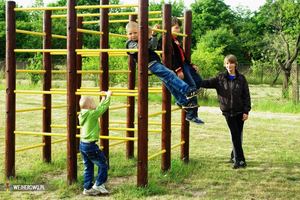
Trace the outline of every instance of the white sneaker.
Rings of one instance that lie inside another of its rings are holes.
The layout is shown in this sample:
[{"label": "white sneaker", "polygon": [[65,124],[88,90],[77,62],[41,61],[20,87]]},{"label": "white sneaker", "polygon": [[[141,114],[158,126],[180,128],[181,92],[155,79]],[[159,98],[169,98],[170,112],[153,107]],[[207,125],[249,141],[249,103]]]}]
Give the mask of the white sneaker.
[{"label": "white sneaker", "polygon": [[88,190],[84,188],[83,193],[85,195],[93,195],[94,196],[100,194],[100,192],[92,188]]},{"label": "white sneaker", "polygon": [[95,190],[96,190],[103,194],[107,194],[108,192],[106,189],[104,184],[102,184],[98,186],[95,184],[94,184],[92,188]]}]

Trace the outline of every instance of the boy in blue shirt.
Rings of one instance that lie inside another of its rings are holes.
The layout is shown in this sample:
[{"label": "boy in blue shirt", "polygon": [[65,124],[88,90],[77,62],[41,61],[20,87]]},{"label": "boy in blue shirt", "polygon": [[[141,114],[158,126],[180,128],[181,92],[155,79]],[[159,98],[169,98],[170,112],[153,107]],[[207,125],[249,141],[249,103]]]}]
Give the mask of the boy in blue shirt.
[{"label": "boy in blue shirt", "polygon": [[[79,116],[78,115],[80,125],[82,128],[81,134],[80,136],[81,140],[79,148],[85,167],[84,172],[84,186],[83,195],[90,195],[107,194],[108,192],[103,184],[107,181],[107,173],[108,167],[107,160],[103,153],[99,148],[99,146],[95,143],[99,140],[100,128],[99,121],[99,117],[107,110],[109,106],[112,93],[113,92],[109,91],[105,92],[106,98],[103,96],[100,103],[96,105],[93,98],[89,96],[83,96],[80,100],[79,104],[81,109]],[[93,183],[94,179],[94,164],[98,166],[98,175],[94,185]]]}]

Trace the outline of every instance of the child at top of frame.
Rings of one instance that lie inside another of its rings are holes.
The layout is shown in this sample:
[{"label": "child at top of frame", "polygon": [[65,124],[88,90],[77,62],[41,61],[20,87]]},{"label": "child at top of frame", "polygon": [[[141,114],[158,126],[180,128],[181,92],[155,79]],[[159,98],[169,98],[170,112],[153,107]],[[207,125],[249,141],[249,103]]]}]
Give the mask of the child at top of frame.
[{"label": "child at top of frame", "polygon": [[[177,35],[172,35],[172,51],[173,49],[172,56],[172,66],[173,70],[177,75],[180,79],[184,80],[190,87],[192,89],[197,89],[201,91],[203,91],[200,87],[202,83],[202,77],[198,74],[199,68],[193,63],[189,60],[188,60],[182,47],[180,43],[177,39]],[[186,109],[185,111],[187,112],[186,116],[186,120],[200,125],[204,124],[204,123],[198,116],[198,108],[194,108],[192,109]],[[171,32],[180,33],[182,24],[181,20],[175,17],[172,17],[171,22]],[[157,49],[162,51],[162,37],[158,40],[158,45]],[[196,96],[190,99],[190,101],[197,105],[198,104],[197,100]]]},{"label": "child at top of frame", "polygon": [[234,169],[247,166],[245,159],[243,150],[242,146],[243,134],[243,129],[244,123],[248,118],[249,111],[251,110],[251,102],[248,84],[245,76],[238,72],[236,68],[238,63],[237,59],[234,55],[230,54],[225,57],[224,62],[224,67],[226,67],[226,71],[218,74],[213,78],[207,80],[203,80],[201,87],[206,88],[212,88],[216,89],[218,96],[219,105],[223,115],[224,115],[231,134],[232,148],[231,157],[232,158],[228,161],[235,164],[231,167]]},{"label": "child at top of frame", "polygon": [[[107,160],[103,153],[99,148],[99,147],[96,143],[99,139],[100,130],[99,121],[99,117],[107,110],[109,106],[112,93],[113,92],[109,91],[105,92],[106,98],[103,96],[100,103],[96,105],[93,98],[90,96],[82,96],[79,103],[81,110],[79,116],[78,115],[80,125],[82,126],[82,130],[80,136],[81,140],[79,148],[83,161],[85,167],[84,172],[84,186],[83,195],[90,195],[107,194],[108,192],[106,189],[104,184],[107,180],[107,173],[108,167]],[[94,177],[94,165],[98,165],[98,174],[95,182],[93,185]]]},{"label": "child at top of frame", "polygon": [[[148,30],[148,36],[149,40],[148,45],[148,61],[143,61],[148,63],[148,68],[152,74],[156,75],[164,84],[177,101],[179,105],[183,108],[193,108],[200,106],[188,100],[200,93],[201,91],[194,89],[190,90],[190,86],[180,79],[170,70],[163,65],[162,64],[160,58],[157,53],[153,50],[157,45],[157,36],[155,31],[152,31],[152,29],[149,25]],[[139,33],[138,24],[135,22],[129,22],[126,26],[126,33],[128,40],[126,43],[126,49],[138,49],[138,39]],[[127,52],[127,54],[131,56],[137,64],[138,60],[138,52]],[[154,28],[159,28],[159,25],[155,24]]]}]

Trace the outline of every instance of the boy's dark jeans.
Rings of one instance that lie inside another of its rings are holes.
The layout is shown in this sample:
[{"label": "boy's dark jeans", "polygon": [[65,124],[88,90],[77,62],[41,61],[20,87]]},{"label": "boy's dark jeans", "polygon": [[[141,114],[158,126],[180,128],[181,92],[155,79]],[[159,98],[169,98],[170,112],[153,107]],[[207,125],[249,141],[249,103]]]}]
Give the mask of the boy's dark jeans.
[{"label": "boy's dark jeans", "polygon": [[242,161],[246,161],[245,160],[244,154],[242,146],[243,134],[243,129],[244,121],[242,121],[243,116],[242,112],[241,114],[237,114],[237,116],[225,116],[225,118],[231,134],[231,140],[232,140],[234,159],[235,157],[236,162]]},{"label": "boy's dark jeans", "polygon": [[95,182],[97,186],[107,181],[107,173],[108,167],[107,160],[102,151],[100,150],[98,145],[94,143],[91,143],[83,142],[81,140],[79,148],[83,161],[84,166],[85,164],[84,175],[84,189],[88,189],[92,188],[94,179],[94,164],[98,166],[98,173],[97,178]]}]

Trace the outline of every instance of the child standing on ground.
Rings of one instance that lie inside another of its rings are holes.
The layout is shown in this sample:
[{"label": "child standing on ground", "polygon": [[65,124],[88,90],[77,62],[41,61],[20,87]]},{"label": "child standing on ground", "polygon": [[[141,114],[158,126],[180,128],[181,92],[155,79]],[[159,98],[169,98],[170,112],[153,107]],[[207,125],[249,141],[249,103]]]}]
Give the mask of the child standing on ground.
[{"label": "child standing on ground", "polygon": [[[195,108],[200,106],[188,100],[202,92],[197,89],[190,90],[190,86],[180,79],[170,70],[163,65],[162,64],[160,58],[157,53],[153,50],[157,45],[157,37],[156,32],[152,31],[152,29],[149,25],[148,32],[148,36],[149,40],[148,45],[148,69],[161,80],[168,89],[177,101],[179,105],[183,108]],[[138,24],[132,21],[126,25],[126,32],[128,39],[126,43],[126,49],[138,49],[138,37],[139,33]],[[138,63],[138,52],[128,52],[127,54],[131,56]],[[155,28],[159,28],[159,26],[155,24]]]},{"label": "child standing on ground", "polygon": [[[192,89],[198,89],[201,91],[203,91],[200,87],[202,83],[202,77],[198,74],[199,68],[193,63],[189,60],[187,58],[184,51],[181,46],[179,41],[177,39],[177,35],[172,35],[172,50],[173,48],[172,57],[172,66],[173,70],[177,75],[180,79],[184,80],[190,87]],[[203,125],[204,123],[198,116],[198,108],[192,108],[190,109],[185,109],[186,113],[187,112],[186,116],[186,120],[196,124]],[[175,33],[180,33],[182,24],[181,20],[175,17],[172,17],[171,22],[171,31]],[[160,38],[158,42],[158,50],[162,50],[162,39]],[[196,96],[192,98],[189,100],[198,106],[197,98]]]},{"label": "child standing on ground", "polygon": [[237,169],[240,167],[247,167],[242,146],[243,134],[243,129],[244,123],[248,118],[248,114],[251,109],[251,103],[249,89],[248,84],[246,79],[243,75],[238,72],[236,68],[238,63],[236,57],[232,54],[226,56],[224,60],[224,67],[226,67],[227,71],[218,74],[213,78],[207,80],[203,80],[201,87],[206,88],[215,88],[217,92],[218,96],[219,105],[223,115],[224,115],[231,134],[231,139],[233,148],[231,157],[230,162],[234,162],[233,169]]},{"label": "child standing on ground", "polygon": [[[107,160],[103,153],[99,148],[99,147],[96,143],[99,139],[100,130],[99,121],[99,117],[107,110],[109,106],[112,93],[113,92],[109,91],[105,92],[106,98],[103,96],[100,103],[96,106],[94,99],[90,96],[83,96],[80,100],[79,104],[81,109],[79,116],[78,115],[80,125],[82,128],[81,134],[80,136],[81,140],[79,148],[85,167],[84,172],[84,186],[83,195],[90,195],[107,194],[108,192],[106,189],[104,184],[107,180],[107,173],[108,167]],[[93,184],[94,178],[94,165],[98,165],[98,174],[96,179],[95,184]]]}]

